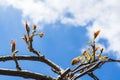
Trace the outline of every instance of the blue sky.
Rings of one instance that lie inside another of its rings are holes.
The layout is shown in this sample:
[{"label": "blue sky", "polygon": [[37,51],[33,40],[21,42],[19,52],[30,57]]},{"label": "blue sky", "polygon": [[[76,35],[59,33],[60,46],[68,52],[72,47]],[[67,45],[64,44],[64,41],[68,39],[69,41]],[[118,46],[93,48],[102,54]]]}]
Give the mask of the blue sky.
[{"label": "blue sky", "polygon": [[[105,48],[105,54],[103,55],[107,55],[111,57],[111,58],[120,59],[120,50],[119,52],[120,46],[117,44],[120,44],[119,40],[120,40],[119,34],[120,32],[120,23],[118,23],[120,20],[120,16],[118,15],[120,12],[118,9],[120,8],[118,0],[111,0],[111,2],[108,1],[110,0],[89,0],[91,1],[83,0],[67,0],[63,1],[59,0],[52,0],[53,2],[49,0],[28,0],[24,1],[24,0],[19,1],[13,0],[0,0],[0,52],[0,56],[11,55],[10,48],[10,44],[11,40],[16,40],[17,44],[17,48],[19,51],[18,55],[34,55],[27,50],[27,47],[22,38],[25,32],[25,28],[24,25],[25,21],[28,21],[31,27],[34,23],[38,25],[38,29],[37,31],[38,33],[42,31],[46,32],[45,33],[44,37],[40,39],[41,38],[37,37],[34,40],[34,47],[38,50],[44,55],[51,60],[65,69],[68,67],[73,68],[70,63],[72,59],[73,58],[77,56],[81,55],[81,50],[86,48],[87,45],[86,42],[91,39],[94,31],[100,29],[101,29],[101,33],[97,41]],[[120,79],[120,68],[117,63],[107,63],[101,68],[94,72],[100,79],[101,80],[116,80]],[[57,75],[51,71],[51,69],[46,65],[42,63],[25,61],[19,61],[19,63],[23,69],[48,75],[56,77]],[[2,68],[15,69],[15,65],[13,61],[8,61],[10,62],[1,62],[0,64],[0,68]],[[0,75],[0,80],[9,80],[7,79],[16,80],[23,80],[23,78],[17,77],[12,77]],[[78,80],[93,80],[88,76],[87,75]]]}]

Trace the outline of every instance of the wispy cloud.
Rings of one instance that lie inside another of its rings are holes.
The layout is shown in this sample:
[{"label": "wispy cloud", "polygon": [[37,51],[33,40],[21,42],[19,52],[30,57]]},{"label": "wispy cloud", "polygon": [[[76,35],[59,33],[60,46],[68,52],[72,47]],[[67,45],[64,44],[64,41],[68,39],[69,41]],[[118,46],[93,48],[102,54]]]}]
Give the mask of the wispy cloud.
[{"label": "wispy cloud", "polygon": [[30,22],[38,24],[53,24],[59,21],[63,24],[70,24],[76,26],[83,26],[87,24],[91,21],[93,22],[93,24],[89,26],[87,26],[88,34],[92,38],[91,33],[92,35],[94,31],[98,29],[101,29],[102,32],[101,33],[100,38],[103,38],[107,40],[109,45],[107,49],[107,51],[113,51],[117,52],[117,55],[119,59],[120,57],[120,38],[119,33],[120,35],[120,0],[82,0],[0,0],[0,5],[4,6],[5,7],[11,6],[16,9],[21,10],[22,12],[23,21],[29,18]]}]

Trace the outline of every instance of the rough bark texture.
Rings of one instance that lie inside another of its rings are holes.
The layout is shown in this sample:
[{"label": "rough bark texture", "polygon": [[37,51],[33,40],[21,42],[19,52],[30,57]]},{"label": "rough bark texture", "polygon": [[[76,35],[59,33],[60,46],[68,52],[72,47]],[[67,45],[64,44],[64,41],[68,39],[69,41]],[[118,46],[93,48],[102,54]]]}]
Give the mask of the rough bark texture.
[{"label": "rough bark texture", "polygon": [[26,71],[20,71],[7,69],[0,69],[0,75],[4,75],[13,76],[17,76],[25,78],[30,78],[38,80],[57,80],[49,76],[47,76],[40,74]]}]

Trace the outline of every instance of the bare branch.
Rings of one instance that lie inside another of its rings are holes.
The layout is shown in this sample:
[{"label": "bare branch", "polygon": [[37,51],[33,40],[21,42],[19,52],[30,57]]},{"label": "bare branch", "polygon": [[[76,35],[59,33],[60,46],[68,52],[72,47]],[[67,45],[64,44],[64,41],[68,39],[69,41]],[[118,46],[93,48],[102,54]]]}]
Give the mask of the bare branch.
[{"label": "bare branch", "polygon": [[[56,64],[51,61],[48,59],[44,57],[30,56],[14,56],[18,59],[16,60],[25,60],[38,61],[45,63],[49,66],[51,67],[58,72],[60,73],[58,74],[62,74],[62,73],[64,70]],[[7,61],[12,60],[14,59],[10,56],[2,56],[1,58],[0,56],[0,61]]]},{"label": "bare branch", "polygon": [[11,44],[11,49],[12,57],[16,65],[17,70],[22,70],[21,67],[20,67],[18,62],[15,56],[16,54],[17,52],[18,54],[18,50],[16,50],[16,41],[13,41],[12,39]]},{"label": "bare branch", "polygon": [[13,57],[12,57],[16,65],[17,70],[22,70],[18,63],[18,62],[15,56]]},{"label": "bare branch", "polygon": [[[79,69],[81,66],[84,66],[80,64],[78,67],[73,70],[73,73],[80,72],[78,71],[82,70],[84,71],[82,73],[77,75],[78,76],[73,79],[76,79],[83,76],[83,75],[88,74],[89,76],[89,73],[101,67],[104,63],[109,62],[120,62],[120,60],[110,59],[106,59],[108,60],[102,61],[97,62],[97,60],[91,64],[93,64],[93,66],[90,64],[86,64],[85,67],[83,67],[80,69]],[[83,69],[87,67],[89,67],[91,68],[88,68],[85,72]],[[94,80],[100,80],[94,75],[95,76],[91,75],[95,78],[97,78]],[[92,66],[93,67],[91,67],[91,66]]]},{"label": "bare branch", "polygon": [[94,79],[95,80],[100,80],[92,73],[94,72],[88,72],[88,75]]},{"label": "bare branch", "polygon": [[0,75],[4,75],[13,76],[17,76],[25,78],[30,78],[38,80],[57,80],[53,78],[52,77],[40,74],[26,71],[20,71],[12,70],[8,69],[10,70],[6,69],[0,69]]},{"label": "bare branch", "polygon": [[[97,63],[97,59],[96,61],[91,63],[87,63],[83,65],[81,64],[72,71],[74,74],[81,71],[82,70],[83,72],[83,70],[96,64]],[[81,67],[81,65],[82,65],[82,66]],[[80,69],[79,70],[79,68],[80,68]]]},{"label": "bare branch", "polygon": [[70,68],[68,68],[63,72],[64,73],[60,75],[57,80],[63,80],[63,79],[67,80],[67,78],[65,76],[71,71]]},{"label": "bare branch", "polygon": [[120,60],[110,59],[109,59],[105,62],[120,62]]},{"label": "bare branch", "polygon": [[84,75],[89,73],[87,72],[91,72],[97,69],[106,62],[101,61],[101,62],[96,63],[94,66],[89,68],[88,70],[84,71],[80,74],[75,77],[75,80],[78,78],[83,76]]},{"label": "bare branch", "polygon": [[[45,56],[40,53],[40,51],[35,50],[33,46],[33,38],[36,37],[34,36],[38,34],[35,34],[37,26],[35,25],[33,26],[33,30],[31,34],[28,33],[30,33],[30,29],[28,24],[27,23],[26,21],[26,30],[27,34],[24,35],[23,39],[27,45],[28,46],[28,50],[33,53],[37,55],[38,57],[36,58],[40,59],[40,61],[45,63],[50,66],[51,66],[53,71],[60,75],[61,74],[62,74],[64,70],[61,68],[56,64],[49,60],[50,59],[45,58]],[[42,38],[44,34],[44,32],[42,32],[38,35]],[[25,36],[26,35],[28,36]],[[56,70],[56,71],[55,72],[55,70]]]}]

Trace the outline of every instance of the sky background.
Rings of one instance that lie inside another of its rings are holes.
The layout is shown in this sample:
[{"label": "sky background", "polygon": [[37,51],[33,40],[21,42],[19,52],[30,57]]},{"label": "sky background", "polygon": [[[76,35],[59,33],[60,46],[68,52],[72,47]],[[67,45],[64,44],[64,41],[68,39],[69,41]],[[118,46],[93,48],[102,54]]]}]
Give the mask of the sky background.
[{"label": "sky background", "polygon": [[[11,55],[10,46],[10,44],[11,40],[15,40],[17,43],[17,49],[20,52],[16,55],[34,55],[27,50],[27,47],[22,38],[25,33],[25,26],[24,28],[25,21],[28,21],[32,29],[33,24],[37,24],[37,31],[39,34],[42,30],[45,34],[43,38],[35,37],[34,40],[34,48],[39,51],[48,58],[65,69],[69,67],[72,69],[75,66],[71,66],[70,61],[71,63],[72,58],[82,55],[81,52],[83,49],[87,49],[88,44],[87,46],[86,42],[92,39],[94,31],[98,30],[98,29],[102,30],[97,40],[100,46],[104,47],[105,48],[104,55],[106,55],[112,58],[116,59],[120,59],[120,35],[119,37],[120,31],[120,0],[0,0],[0,56],[2,56]],[[104,65],[101,68],[94,72],[98,77],[101,80],[116,80],[120,79],[120,68],[119,64],[115,63],[108,63]],[[50,67],[46,65],[43,63],[37,62],[23,61],[19,61],[19,63],[23,69],[48,75],[55,77],[57,77],[57,75],[51,71]],[[7,62],[0,62],[0,68],[15,69],[15,64],[12,60]],[[19,77],[12,77],[0,75],[0,80],[26,80],[24,79]],[[78,80],[92,80],[88,75],[84,76],[80,79]],[[30,79],[25,79],[27,80],[32,80]]]}]

